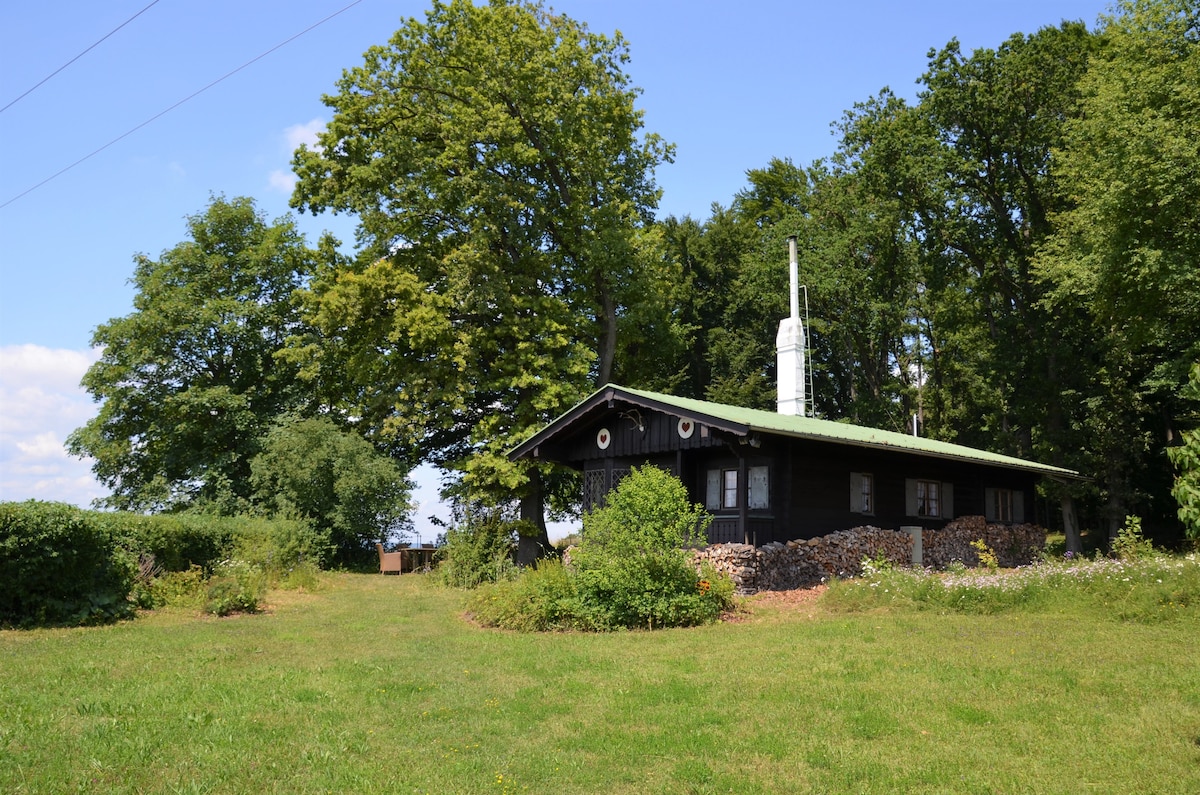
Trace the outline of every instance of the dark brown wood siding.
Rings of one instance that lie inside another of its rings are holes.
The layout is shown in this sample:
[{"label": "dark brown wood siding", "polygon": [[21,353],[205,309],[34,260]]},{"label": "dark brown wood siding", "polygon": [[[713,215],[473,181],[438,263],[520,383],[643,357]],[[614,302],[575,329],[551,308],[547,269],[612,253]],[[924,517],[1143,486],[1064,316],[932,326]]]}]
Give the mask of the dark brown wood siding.
[{"label": "dark brown wood siding", "polygon": [[[744,474],[740,484],[745,498],[745,472],[753,466],[769,466],[770,504],[766,510],[718,509],[708,535],[710,542],[748,542],[760,544],[810,538],[867,524],[894,530],[907,525],[942,527],[948,519],[918,518],[907,514],[906,482],[914,478],[952,485],[953,505],[943,512],[951,516],[984,515],[986,489],[1001,488],[1022,492],[1027,522],[1033,518],[1035,475],[1021,471],[923,456],[912,453],[782,437],[755,437],[756,446],[725,431],[698,426],[686,440],[678,432],[679,416],[643,409],[630,410],[617,406],[581,423],[568,437],[554,441],[552,460],[564,461],[585,472],[602,472],[605,488],[611,487],[625,470],[648,462],[679,475],[694,502],[705,504],[708,470],[736,468]],[[868,473],[873,478],[875,510],[870,515],[851,511],[850,490],[852,473]],[[597,436],[603,428],[612,436],[606,450],[597,445]]]}]

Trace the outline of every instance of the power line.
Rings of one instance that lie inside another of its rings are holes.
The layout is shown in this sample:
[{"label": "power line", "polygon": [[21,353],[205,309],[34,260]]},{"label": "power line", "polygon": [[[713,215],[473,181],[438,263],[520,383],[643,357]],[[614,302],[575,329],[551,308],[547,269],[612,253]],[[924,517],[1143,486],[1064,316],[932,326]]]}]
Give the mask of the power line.
[{"label": "power line", "polygon": [[13,203],[105,150],[175,109],[241,71],[343,13],[356,5],[360,4],[364,0],[355,0],[346,6],[257,56],[136,126],[19,194],[0,204],[0,210]]},{"label": "power line", "polygon": [[0,113],[2,113],[28,95],[62,71],[134,20],[159,2],[159,0],[155,0],[131,17],[53,72],[0,109]]}]

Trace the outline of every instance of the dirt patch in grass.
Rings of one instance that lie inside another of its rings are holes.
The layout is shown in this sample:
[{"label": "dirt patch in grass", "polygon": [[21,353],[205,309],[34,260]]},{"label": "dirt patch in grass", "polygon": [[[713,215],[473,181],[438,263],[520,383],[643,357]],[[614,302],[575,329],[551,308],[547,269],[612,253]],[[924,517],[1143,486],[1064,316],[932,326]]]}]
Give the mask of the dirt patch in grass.
[{"label": "dirt patch in grass", "polygon": [[747,599],[752,604],[762,604],[776,607],[797,609],[809,606],[818,599],[827,590],[827,586],[822,584],[809,588],[805,588],[783,591],[762,591]]},{"label": "dirt patch in grass", "polygon": [[734,610],[722,615],[721,620],[725,622],[736,623],[749,620],[758,609],[765,608],[770,611],[805,611],[811,617],[812,609],[823,593],[828,589],[824,584],[816,586],[783,591],[761,591],[757,594],[739,599]]}]

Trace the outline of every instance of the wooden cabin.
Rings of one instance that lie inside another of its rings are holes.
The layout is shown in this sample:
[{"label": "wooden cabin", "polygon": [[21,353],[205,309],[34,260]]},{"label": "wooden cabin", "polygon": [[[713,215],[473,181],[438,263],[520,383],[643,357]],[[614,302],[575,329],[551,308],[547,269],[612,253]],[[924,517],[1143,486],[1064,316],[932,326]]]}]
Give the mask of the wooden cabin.
[{"label": "wooden cabin", "polygon": [[633,466],[652,464],[673,472],[686,486],[693,501],[703,504],[715,518],[709,529],[709,542],[762,544],[815,537],[861,525],[938,528],[957,516],[982,515],[1001,524],[1033,521],[1034,488],[1038,478],[1077,478],[1073,471],[949,443],[821,419],[744,408],[609,385],[598,390],[512,451],[509,457],[555,462],[582,472],[584,510],[603,503],[606,495]]}]

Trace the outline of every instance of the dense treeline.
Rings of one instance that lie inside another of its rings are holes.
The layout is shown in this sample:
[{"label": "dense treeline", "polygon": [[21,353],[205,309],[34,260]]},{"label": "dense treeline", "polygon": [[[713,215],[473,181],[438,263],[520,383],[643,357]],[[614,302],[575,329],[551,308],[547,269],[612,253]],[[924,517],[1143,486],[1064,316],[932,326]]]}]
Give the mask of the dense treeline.
[{"label": "dense treeline", "polygon": [[815,412],[824,417],[922,434],[1078,469],[1090,482],[1046,485],[1070,532],[1081,526],[1112,535],[1135,512],[1163,540],[1180,535],[1168,448],[1194,442],[1195,397],[1185,391],[1188,371],[1200,358],[1200,13],[1192,0],[1126,0],[1094,31],[1072,21],[966,54],[955,40],[932,52],[915,103],[883,90],[845,112],[836,152],[805,166],[781,156],[747,172],[747,186],[705,218],[656,218],[655,167],[674,153],[658,136],[643,131],[624,43],[537,4],[452,0],[411,21],[342,76],[319,147],[297,151],[295,208],[355,213],[360,221],[357,253],[345,257],[330,239],[308,250],[285,219],[268,226],[246,200],[218,201],[191,222],[192,239],[155,261],[139,259],[137,311],[96,331],[105,352],[84,383],[103,404],[100,416],[73,436],[72,451],[92,456],[117,508],[296,514],[339,532],[348,551],[369,543],[371,521],[402,526],[406,491],[396,473],[428,460],[449,473],[448,491],[463,502],[510,506],[533,545],[545,541],[544,515],[576,506],[578,485],[569,473],[507,459],[504,452],[605,381],[761,408],[774,406],[774,324],[787,313],[786,237],[796,235],[809,302]]},{"label": "dense treeline", "polygon": [[749,186],[705,221],[669,218],[660,225],[669,257],[691,288],[679,314],[688,332],[683,355],[660,368],[679,375],[667,386],[695,397],[767,408],[774,405],[774,355],[770,322],[786,314],[785,236],[799,236],[801,274],[810,298],[816,412],[821,416],[909,432],[915,420],[924,434],[1077,469],[1095,480],[1070,487],[1049,483],[1054,506],[1079,507],[1082,525],[1114,535],[1128,513],[1138,513],[1164,541],[1179,532],[1168,457],[1190,410],[1183,391],[1190,364],[1200,360],[1200,143],[1200,12],[1189,2],[1130,2],[1095,33],[1072,21],[965,55],[955,41],[931,54],[917,103],[907,103],[887,91],[854,106],[839,123],[841,141],[836,153],[803,169],[784,159],[748,172]]}]

